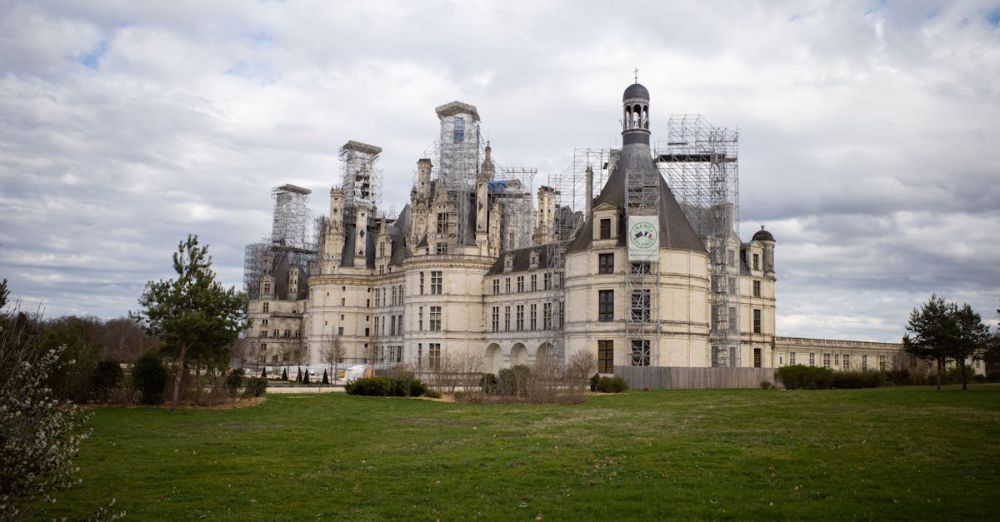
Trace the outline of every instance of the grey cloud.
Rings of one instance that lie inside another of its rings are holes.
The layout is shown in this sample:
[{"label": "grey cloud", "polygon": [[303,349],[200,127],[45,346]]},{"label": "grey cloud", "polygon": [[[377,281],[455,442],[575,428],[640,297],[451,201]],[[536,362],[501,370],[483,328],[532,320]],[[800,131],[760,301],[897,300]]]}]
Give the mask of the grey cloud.
[{"label": "grey cloud", "polygon": [[[972,302],[990,318],[1000,290],[997,247],[1000,164],[1000,85],[1000,32],[986,21],[990,4],[735,2],[671,5],[653,1],[621,5],[605,2],[563,3],[235,2],[12,3],[0,12],[0,202],[7,211],[0,216],[0,267],[18,295],[46,301],[49,313],[121,314],[133,306],[144,281],[168,275],[170,252],[184,235],[197,232],[212,248],[217,270],[227,284],[240,284],[243,245],[269,233],[270,187],[290,181],[313,189],[313,212],[325,213],[327,189],[340,179],[337,148],[351,138],[382,145],[383,207],[403,208],[416,162],[438,137],[434,106],[457,99],[477,104],[500,165],[539,167],[536,185],[571,164],[573,147],[606,147],[618,144],[618,97],[634,66],[653,94],[654,140],[666,140],[666,119],[671,112],[701,112],[716,124],[740,128],[743,236],[765,223],[778,236],[780,334],[897,339],[909,310],[934,291]],[[104,51],[91,69],[80,62],[97,48]]]}]

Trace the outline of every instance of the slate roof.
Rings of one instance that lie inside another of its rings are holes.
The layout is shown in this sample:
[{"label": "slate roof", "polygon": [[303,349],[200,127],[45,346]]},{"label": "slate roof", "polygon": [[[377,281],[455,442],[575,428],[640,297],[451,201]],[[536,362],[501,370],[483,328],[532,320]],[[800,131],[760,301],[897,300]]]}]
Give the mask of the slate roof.
[{"label": "slate roof", "polygon": [[538,252],[538,268],[545,268],[548,264],[548,257],[549,245],[537,245],[533,246],[509,251],[501,253],[490,269],[487,273],[488,276],[497,275],[505,273],[504,266],[504,260],[508,255],[513,256],[511,273],[528,271],[530,268],[530,258],[532,252]]},{"label": "slate roof", "polygon": [[[706,247],[689,222],[671,191],[657,169],[649,153],[648,146],[638,145],[627,145],[601,192],[593,201],[592,207],[595,208],[603,203],[608,203],[618,209],[618,246],[625,246],[625,192],[626,172],[631,169],[642,170],[651,169],[659,180],[659,204],[660,248],[687,250],[705,252]],[[591,246],[593,234],[593,216],[589,215],[577,235],[568,248],[568,252],[575,252],[585,250]]]}]

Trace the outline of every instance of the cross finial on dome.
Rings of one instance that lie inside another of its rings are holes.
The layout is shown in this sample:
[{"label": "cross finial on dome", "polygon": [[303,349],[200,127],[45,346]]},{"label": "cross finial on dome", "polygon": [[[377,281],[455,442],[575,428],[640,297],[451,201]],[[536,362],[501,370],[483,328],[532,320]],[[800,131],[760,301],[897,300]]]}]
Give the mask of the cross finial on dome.
[{"label": "cross finial on dome", "polygon": [[636,67],[633,72],[634,72],[634,83],[638,83],[637,79],[638,69],[637,67]]}]

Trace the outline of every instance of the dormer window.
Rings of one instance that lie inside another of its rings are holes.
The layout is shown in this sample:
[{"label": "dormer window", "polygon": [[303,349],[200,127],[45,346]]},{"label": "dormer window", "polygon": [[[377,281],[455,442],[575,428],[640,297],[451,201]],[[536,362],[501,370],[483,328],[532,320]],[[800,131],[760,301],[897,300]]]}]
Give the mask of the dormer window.
[{"label": "dormer window", "polygon": [[507,254],[504,258],[504,271],[508,271],[512,270],[512,256],[508,255]]},{"label": "dormer window", "polygon": [[530,259],[530,264],[532,268],[536,268],[538,265],[538,259],[539,257],[537,252],[531,252]]},{"label": "dormer window", "polygon": [[599,239],[611,239],[611,218],[605,218],[600,220],[600,224]]}]

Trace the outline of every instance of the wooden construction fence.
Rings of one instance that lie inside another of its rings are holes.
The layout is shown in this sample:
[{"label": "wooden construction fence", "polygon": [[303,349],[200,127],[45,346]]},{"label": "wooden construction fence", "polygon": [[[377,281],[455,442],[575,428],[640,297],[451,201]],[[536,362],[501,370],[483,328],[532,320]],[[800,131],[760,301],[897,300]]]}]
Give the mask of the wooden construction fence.
[{"label": "wooden construction fence", "polygon": [[614,366],[615,375],[624,378],[631,389],[721,389],[758,388],[763,380],[775,385],[774,368],[730,368],[658,367]]}]

